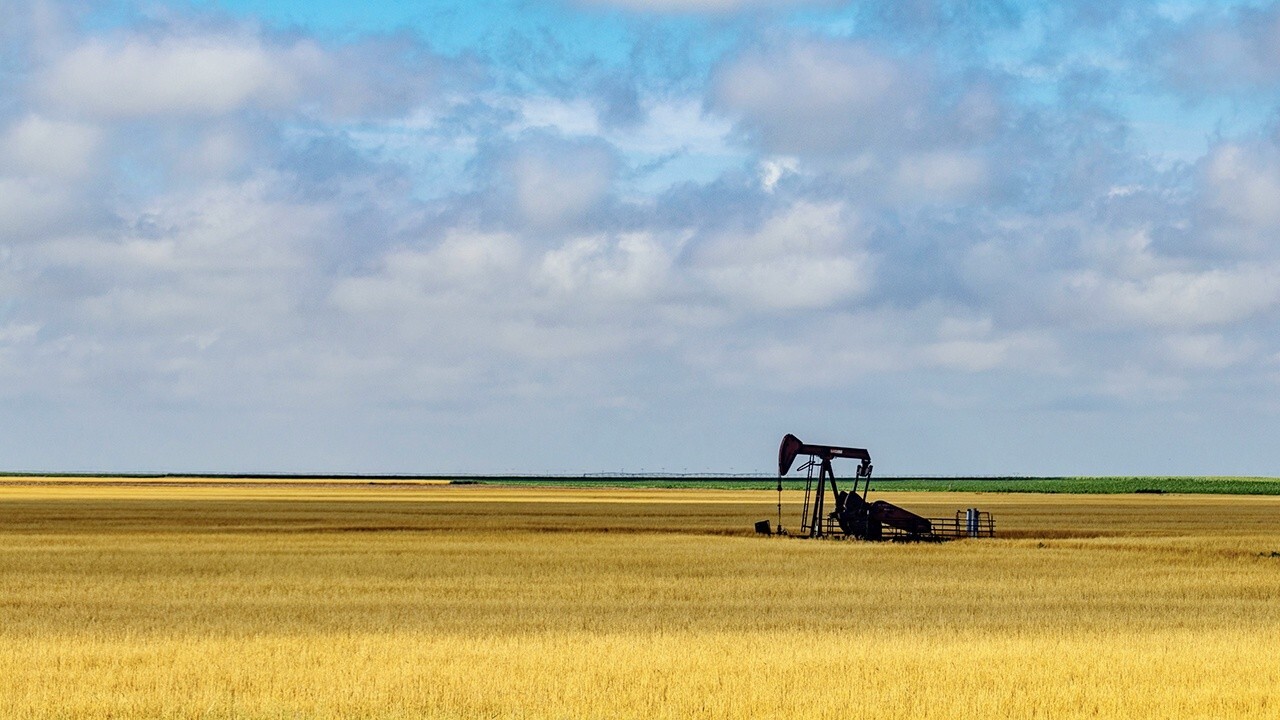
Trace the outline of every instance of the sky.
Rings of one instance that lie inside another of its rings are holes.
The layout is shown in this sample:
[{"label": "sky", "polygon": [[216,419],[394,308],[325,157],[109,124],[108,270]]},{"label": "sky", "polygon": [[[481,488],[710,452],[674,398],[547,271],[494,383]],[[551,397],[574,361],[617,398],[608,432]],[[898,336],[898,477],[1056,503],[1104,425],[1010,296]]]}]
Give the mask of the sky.
[{"label": "sky", "polygon": [[1280,3],[747,0],[527,0],[352,3],[333,0],[0,0],[0,470],[48,472],[507,473],[772,473],[780,436],[869,448],[879,475],[1280,475],[1280,98]]}]

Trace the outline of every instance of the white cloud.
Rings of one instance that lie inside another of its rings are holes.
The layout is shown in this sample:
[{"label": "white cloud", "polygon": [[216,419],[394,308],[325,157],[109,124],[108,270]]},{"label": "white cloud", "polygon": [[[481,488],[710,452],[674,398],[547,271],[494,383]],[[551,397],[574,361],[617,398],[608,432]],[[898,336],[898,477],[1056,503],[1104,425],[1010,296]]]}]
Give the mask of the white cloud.
[{"label": "white cloud", "polygon": [[916,200],[948,200],[961,198],[985,186],[988,179],[987,160],[974,154],[949,151],[940,151],[905,155],[901,158],[894,175],[895,193],[898,197]]},{"label": "white cloud", "polygon": [[194,140],[191,147],[174,160],[174,165],[197,177],[218,178],[231,174],[240,169],[252,165],[255,142],[249,133],[231,123],[224,123],[210,127]]},{"label": "white cloud", "polygon": [[97,172],[97,155],[103,140],[103,131],[99,127],[84,123],[53,119],[33,114],[22,118],[0,134],[0,168],[6,167],[19,173],[55,179],[63,178],[70,179]]},{"label": "white cloud", "polygon": [[1063,288],[1068,297],[1066,302],[1078,312],[1100,324],[1133,324],[1154,328],[1192,329],[1241,322],[1280,303],[1280,270],[1258,266],[1242,266],[1237,268],[1196,271],[1165,272],[1143,278],[1131,279],[1108,277],[1092,270],[1075,273],[1066,278]]},{"label": "white cloud", "polygon": [[[990,315],[976,317],[945,315],[936,324],[936,337],[912,339],[906,344],[918,346],[918,351],[909,353],[921,367],[936,367],[969,372],[985,372],[995,370],[1034,370],[1047,373],[1060,371],[1061,350],[1053,340],[1051,335],[1041,330],[1006,330],[998,327]],[[945,306],[936,306],[923,309],[913,321],[922,325],[928,323],[932,314],[949,311]]]},{"label": "white cloud", "polygon": [[[868,376],[885,374],[901,368],[900,347],[886,340],[879,323],[879,318],[858,316],[854,318],[830,318],[826,323],[812,328],[815,337],[808,340],[798,337],[790,337],[785,341],[768,339],[744,352],[713,352],[702,361],[707,365],[707,374],[724,384],[742,386],[768,387],[777,390],[823,388],[832,391],[863,383]],[[820,343],[821,350],[815,350],[815,343]]]},{"label": "white cloud", "polygon": [[1219,212],[1254,230],[1263,229],[1280,230],[1280,156],[1280,150],[1272,143],[1253,143],[1247,145],[1227,142],[1216,145],[1204,159],[1201,170],[1211,206]]},{"label": "white cloud", "polygon": [[48,70],[40,84],[43,97],[52,105],[92,117],[121,118],[162,115],[193,116],[222,116],[246,107],[285,107],[296,100],[302,88],[295,65],[316,63],[320,51],[311,43],[302,43],[284,52],[272,51],[253,38],[229,37],[168,37],[157,40],[135,37],[121,41],[91,40],[67,53]]},{"label": "white cloud", "polygon": [[1105,396],[1133,401],[1149,401],[1154,398],[1164,402],[1179,400],[1187,391],[1190,384],[1187,379],[1177,374],[1161,370],[1149,368],[1129,361],[1114,369],[1104,369],[1094,385],[1094,389]]},{"label": "white cloud", "polygon": [[71,236],[44,242],[28,251],[29,261],[72,278],[84,278],[83,288],[68,287],[63,321],[79,328],[76,335],[111,344],[130,342],[130,338],[170,338],[179,335],[216,333],[233,340],[260,342],[284,331],[297,320],[295,308],[298,293],[312,280],[311,240],[321,235],[330,219],[326,209],[269,199],[269,176],[240,186],[213,186],[193,195],[159,198],[146,214],[153,226],[165,229],[157,238],[133,235]]},{"label": "white cloud", "polygon": [[728,139],[733,132],[732,124],[721,118],[705,112],[701,100],[694,98],[660,98],[644,102],[645,120],[637,125],[612,128],[604,132],[604,136],[625,152],[657,156],[677,151],[685,151],[706,156],[740,155],[741,151],[728,148]]},{"label": "white cloud", "polygon": [[[330,299],[343,312],[359,315],[382,315],[393,318],[407,318],[412,324],[414,315],[430,306],[430,314],[452,314],[474,312],[480,303],[518,303],[518,293],[523,292],[518,278],[525,263],[523,250],[517,237],[507,233],[486,233],[453,229],[435,246],[424,249],[401,247],[388,250],[378,261],[376,271],[370,274],[339,279],[332,288]],[[423,317],[422,327],[438,321],[439,317]]]},{"label": "white cloud", "polygon": [[[75,116],[113,120],[143,118],[186,119],[225,118],[245,110],[264,110],[296,115],[342,119],[405,115],[433,96],[438,84],[440,60],[423,49],[400,40],[337,45],[306,38],[286,42],[271,38],[251,26],[220,33],[195,33],[176,30],[157,36],[135,34],[89,39],[55,57],[38,76],[36,86],[44,105]],[[456,68],[449,75],[465,85],[467,72]]]},{"label": "white cloud", "polygon": [[784,176],[798,172],[799,166],[798,158],[783,156],[764,159],[760,163],[759,169],[762,187],[766,191],[771,193],[775,190],[778,183]]},{"label": "white cloud", "polygon": [[659,320],[655,306],[671,283],[672,247],[647,233],[571,238],[546,250],[512,235],[454,229],[442,240],[417,248],[399,248],[385,253],[372,273],[337,280],[330,295],[334,308],[363,326],[382,328],[381,338],[397,338],[404,346],[389,345],[392,353],[411,349],[415,356],[447,362],[511,363],[605,356],[650,339]]},{"label": "white cloud", "polygon": [[[870,41],[795,36],[782,43],[749,49],[725,61],[713,72],[708,107],[735,121],[740,133],[770,163],[768,158],[791,157],[803,162],[808,173],[834,172],[862,183],[868,199],[900,203],[960,202],[981,193],[1012,169],[992,163],[990,142],[1006,123],[1002,96],[995,85],[977,75],[949,74],[929,56],[900,52]],[[779,165],[765,175],[766,189],[770,178],[781,174]]]},{"label": "white cloud", "polygon": [[968,372],[980,372],[1017,369],[1045,371],[1050,368],[1042,363],[1056,356],[1059,348],[1045,338],[1026,333],[1017,333],[1009,336],[974,339],[948,339],[924,345],[921,350],[924,365],[947,368]]},{"label": "white cloud", "polygon": [[869,286],[867,258],[862,255],[847,257],[822,257],[782,255],[771,259],[729,264],[705,269],[704,274],[713,287],[726,296],[751,308],[771,310],[828,309],[838,302],[864,294]]},{"label": "white cloud", "polygon": [[747,127],[758,133],[766,148],[793,154],[817,154],[883,145],[892,147],[918,142],[930,119],[926,102],[932,82],[927,72],[912,61],[894,58],[864,43],[811,40],[744,54],[719,70],[714,81],[713,98],[716,106],[742,116]]},{"label": "white cloud", "polygon": [[793,390],[819,388],[832,393],[852,387],[867,387],[868,377],[879,378],[875,382],[893,383],[893,378],[923,378],[937,373],[988,374],[1013,378],[1029,372],[1050,377],[1069,376],[1062,349],[1050,332],[1001,329],[988,318],[959,318],[946,314],[953,310],[937,303],[907,310],[880,307],[841,312],[794,314],[787,327],[759,336],[743,350],[708,352],[703,360],[719,383],[752,387],[767,386]]},{"label": "white cloud", "polygon": [[818,204],[801,202],[770,218],[755,232],[743,233],[726,232],[712,238],[695,251],[695,269],[715,290],[734,302],[757,309],[782,310],[827,308],[865,294],[872,285],[873,262],[870,254],[849,242],[857,225],[840,203]]},{"label": "white cloud", "polygon": [[1175,86],[1198,95],[1245,92],[1267,89],[1273,90],[1280,85],[1280,9],[1272,5],[1258,8],[1241,5],[1224,14],[1202,13],[1189,19],[1156,39],[1153,45],[1158,52],[1157,65]]},{"label": "white cloud", "polygon": [[78,197],[67,185],[59,180],[4,177],[0,175],[0,226],[5,242],[27,241],[40,238],[52,229],[82,215],[84,208],[80,206]]},{"label": "white cloud", "polygon": [[565,100],[560,98],[545,96],[521,98],[518,104],[519,114],[518,122],[510,129],[517,131],[528,129],[551,129],[566,136],[592,136],[601,134],[602,128],[595,105],[585,99],[577,99]]},{"label": "white cloud", "polygon": [[4,326],[0,326],[0,349],[7,345],[13,345],[32,342],[35,338],[41,327],[38,323],[10,323]]},{"label": "white cloud", "polygon": [[611,149],[603,143],[566,140],[556,137],[538,136],[517,144],[502,161],[502,170],[512,186],[516,206],[525,221],[536,226],[552,227],[574,222],[604,199],[610,190],[618,169],[618,162]]},{"label": "white cloud", "polygon": [[577,295],[595,301],[623,298],[640,303],[648,303],[660,296],[671,281],[672,251],[649,233],[627,233],[615,238],[600,236],[572,240],[561,247],[544,254],[539,268],[542,281],[555,293]]},{"label": "white cloud", "polygon": [[1203,368],[1221,370],[1249,360],[1254,356],[1256,348],[1252,341],[1232,342],[1220,333],[1180,333],[1167,336],[1163,341],[1167,354],[1176,366],[1186,368]]}]

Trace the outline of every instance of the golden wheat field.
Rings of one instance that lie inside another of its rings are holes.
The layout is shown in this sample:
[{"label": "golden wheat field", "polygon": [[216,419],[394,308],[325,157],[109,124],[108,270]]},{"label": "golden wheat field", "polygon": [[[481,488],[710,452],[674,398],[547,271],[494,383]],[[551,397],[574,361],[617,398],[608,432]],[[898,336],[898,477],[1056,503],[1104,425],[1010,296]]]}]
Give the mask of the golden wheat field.
[{"label": "golden wheat field", "polygon": [[[1067,496],[882,493],[878,496],[931,516],[974,505],[993,513],[1002,538],[920,546],[752,537],[751,522],[774,517],[775,494],[766,491],[620,490],[390,484],[11,481],[0,485],[0,716],[22,718],[842,718],[1280,718],[1280,498],[1207,496]],[[784,522],[795,516],[798,496],[788,494]]]}]

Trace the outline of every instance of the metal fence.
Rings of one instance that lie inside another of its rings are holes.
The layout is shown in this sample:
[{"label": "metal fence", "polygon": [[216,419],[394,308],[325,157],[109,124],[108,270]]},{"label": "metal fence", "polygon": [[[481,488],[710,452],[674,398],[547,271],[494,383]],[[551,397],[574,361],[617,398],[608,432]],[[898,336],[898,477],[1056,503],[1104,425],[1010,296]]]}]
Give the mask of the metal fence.
[{"label": "metal fence", "polygon": [[[971,508],[957,511],[954,516],[928,518],[932,529],[927,533],[913,533],[888,525],[881,525],[881,540],[935,542],[971,538],[995,538],[995,520],[989,512]],[[845,538],[843,530],[834,516],[829,515],[820,520],[820,537]],[[811,529],[809,525],[802,525],[801,536],[806,537],[811,536]],[[757,532],[768,534],[757,522]]]},{"label": "metal fence", "polygon": [[995,521],[989,512],[971,509],[957,511],[953,517],[928,518],[931,525],[931,532],[926,535],[913,536],[906,532],[889,526],[884,527],[884,538],[905,540],[911,539],[939,541],[969,538],[995,538]]}]

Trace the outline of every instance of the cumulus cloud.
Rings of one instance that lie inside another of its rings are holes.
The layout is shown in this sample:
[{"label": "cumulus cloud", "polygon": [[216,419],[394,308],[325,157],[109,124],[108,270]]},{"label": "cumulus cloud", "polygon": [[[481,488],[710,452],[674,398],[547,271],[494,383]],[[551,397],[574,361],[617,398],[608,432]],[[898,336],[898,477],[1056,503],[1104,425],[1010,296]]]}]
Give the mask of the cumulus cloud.
[{"label": "cumulus cloud", "polygon": [[100,127],[86,123],[49,118],[38,115],[29,115],[16,122],[0,135],[0,167],[8,168],[12,172],[43,177],[72,179],[95,171],[95,160],[103,140],[104,132]]},{"label": "cumulus cloud", "polygon": [[736,303],[764,310],[784,310],[828,308],[866,293],[873,284],[873,263],[871,255],[854,243],[858,221],[840,204],[797,203],[765,221],[758,229],[746,232],[721,232],[699,244],[693,252],[694,265],[711,286]]},{"label": "cumulus cloud", "polygon": [[898,196],[920,200],[949,199],[966,196],[986,186],[989,175],[986,158],[980,154],[949,151],[938,151],[906,155],[899,162],[894,172],[894,188]]},{"label": "cumulus cloud", "polygon": [[512,281],[519,276],[524,260],[524,252],[517,238],[507,233],[470,232],[455,228],[433,247],[417,248],[400,247],[388,251],[379,258],[377,272],[369,275],[346,278],[336,284],[331,296],[333,302],[343,311],[376,314],[388,313],[412,317],[416,306],[440,296],[446,300],[451,296],[467,305],[486,299],[501,301],[510,296],[503,289],[512,289]]},{"label": "cumulus cloud", "polygon": [[135,34],[89,39],[53,60],[41,73],[36,84],[44,105],[80,116],[103,119],[224,117],[242,110],[305,112],[312,109],[338,117],[378,116],[409,111],[436,90],[439,61],[407,40],[391,39],[383,43],[325,46],[312,39],[277,40],[249,28],[217,33],[182,31],[157,37]]},{"label": "cumulus cloud", "polygon": [[523,222],[540,227],[564,227],[582,219],[583,215],[597,207],[609,192],[619,168],[615,152],[609,144],[594,138],[567,138],[544,132],[532,132],[519,137],[516,141],[493,148],[486,160],[496,191],[511,203]]},{"label": "cumulus cloud", "polygon": [[671,252],[656,239],[640,235],[570,239],[550,249],[509,234],[456,229],[437,241],[391,250],[380,258],[372,273],[341,279],[334,287],[329,300],[343,316],[366,327],[382,327],[382,338],[398,338],[409,345],[421,361],[482,368],[514,362],[522,364],[611,356],[625,348],[634,348],[654,333],[651,303],[663,293]]},{"label": "cumulus cloud", "polygon": [[922,346],[922,355],[928,365],[971,372],[982,372],[1000,369],[1030,369],[1033,363],[1044,358],[1050,358],[1058,348],[1055,344],[1046,342],[1044,338],[1026,334],[1014,334],[1007,337],[975,339],[947,339]]},{"label": "cumulus cloud", "polygon": [[742,115],[745,126],[760,135],[763,144],[778,151],[809,154],[872,147],[882,144],[896,146],[914,141],[926,127],[930,79],[927,70],[912,61],[890,57],[865,43],[814,41],[791,43],[780,49],[765,49],[748,52],[720,70],[715,80],[714,105]]},{"label": "cumulus cloud", "polygon": [[1163,339],[1166,350],[1175,365],[1190,368],[1204,368],[1220,370],[1249,360],[1256,352],[1256,345],[1250,341],[1233,341],[1220,333],[1189,333],[1169,335]]},{"label": "cumulus cloud", "polygon": [[[935,303],[910,309],[868,306],[832,313],[797,313],[789,316],[790,323],[744,346],[709,350],[704,362],[715,369],[714,375],[719,382],[752,386],[765,384],[792,392],[823,391],[869,382],[892,383],[904,373],[919,379],[943,374],[966,378],[960,387],[980,376],[1013,377],[1030,371],[1042,376],[1069,376],[1062,349],[1053,334],[1042,330],[1007,330],[996,325],[990,317],[953,316],[954,309]],[[920,389],[897,387],[895,392],[906,398]]]},{"label": "cumulus cloud", "polygon": [[1280,210],[1275,199],[1280,196],[1280,147],[1269,141],[1256,141],[1245,143],[1225,142],[1213,147],[1200,164],[1200,177],[1204,190],[1203,204],[1206,211],[1212,215],[1210,222],[1217,221],[1220,231],[1209,238],[1219,251],[1273,254],[1280,235]]},{"label": "cumulus cloud", "polygon": [[781,179],[785,176],[797,172],[798,168],[798,160],[792,157],[783,156],[765,159],[761,161],[759,170],[762,187],[768,192],[773,192]]},{"label": "cumulus cloud", "polygon": [[131,38],[121,41],[92,40],[62,57],[49,70],[40,85],[47,102],[91,116],[110,118],[164,115],[222,115],[247,107],[286,107],[296,100],[301,88],[296,66],[315,62],[317,53],[313,45],[302,44],[276,55],[252,38],[227,38],[166,38],[156,41],[144,38]]},{"label": "cumulus cloud", "polygon": [[592,302],[628,300],[646,304],[670,294],[672,280],[673,248],[650,233],[625,233],[614,238],[599,236],[576,239],[546,254],[539,265],[539,280],[555,293],[570,297],[589,298]]},{"label": "cumulus cloud", "polygon": [[1180,90],[1198,96],[1280,89],[1280,7],[1271,5],[1262,7],[1238,6],[1224,13],[1200,12],[1188,22],[1170,27],[1155,35],[1143,50],[1158,57],[1157,67],[1165,80]]},{"label": "cumulus cloud", "polygon": [[[1000,116],[998,97],[982,83],[947,85],[931,62],[925,58],[897,55],[871,42],[806,38],[748,50],[719,68],[713,80],[711,100],[713,107],[740,117],[743,128],[772,151],[813,156],[867,152],[881,154],[904,148],[935,148],[988,136],[995,128]],[[943,89],[954,101],[942,100]]]},{"label": "cumulus cloud", "polygon": [[298,321],[296,297],[312,279],[314,257],[308,245],[328,221],[325,209],[292,204],[264,197],[265,181],[241,186],[214,186],[192,197],[162,198],[146,212],[152,226],[163,230],[141,233],[136,230],[93,236],[74,236],[48,241],[28,251],[27,259],[59,279],[60,289],[44,298],[57,310],[66,341],[119,349],[144,338],[162,343],[185,337],[218,338],[235,345],[266,342]]},{"label": "cumulus cloud", "polygon": [[1280,272],[1276,268],[1243,266],[1235,268],[1161,273],[1139,279],[1107,278],[1094,271],[1077,272],[1066,279],[1064,289],[1074,314],[1078,313],[1104,323],[1134,323],[1141,326],[1192,329],[1240,322],[1276,306],[1280,299]]},{"label": "cumulus cloud", "polygon": [[53,184],[14,178],[0,178],[0,221],[5,229],[6,238],[10,243],[41,236],[41,232],[60,223],[64,218],[63,212],[74,212],[74,198],[61,188]]}]

